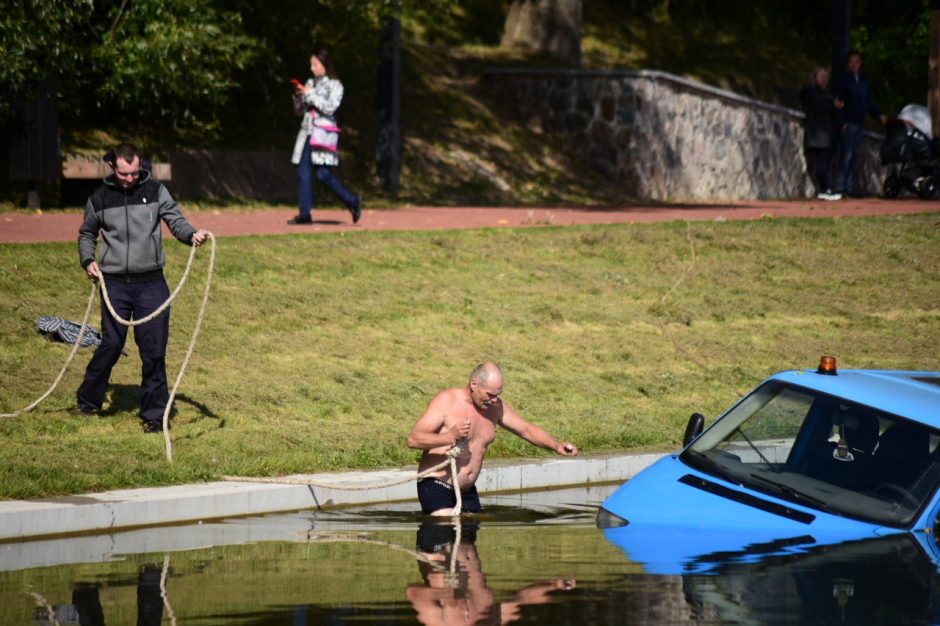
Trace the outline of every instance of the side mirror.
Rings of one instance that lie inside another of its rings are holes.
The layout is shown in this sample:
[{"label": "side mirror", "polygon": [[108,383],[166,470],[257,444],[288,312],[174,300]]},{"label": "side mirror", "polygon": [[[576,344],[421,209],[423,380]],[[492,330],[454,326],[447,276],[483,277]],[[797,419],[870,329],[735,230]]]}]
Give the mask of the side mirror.
[{"label": "side mirror", "polygon": [[683,447],[687,446],[701,434],[704,428],[705,419],[703,415],[696,412],[690,416],[685,432],[683,440]]}]

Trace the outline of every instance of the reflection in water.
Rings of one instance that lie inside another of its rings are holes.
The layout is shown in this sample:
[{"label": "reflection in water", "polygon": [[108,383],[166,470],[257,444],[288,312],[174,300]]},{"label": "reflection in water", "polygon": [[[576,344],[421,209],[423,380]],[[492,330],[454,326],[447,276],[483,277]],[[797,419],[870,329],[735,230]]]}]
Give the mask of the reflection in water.
[{"label": "reflection in water", "polygon": [[[922,546],[907,535],[819,547],[810,536],[775,546],[754,546],[758,554],[727,549],[684,559],[669,574],[638,557],[594,527],[593,513],[580,504],[586,500],[578,494],[553,505],[499,507],[486,502],[487,515],[457,527],[445,521],[420,519],[411,511],[377,510],[323,514],[307,512],[165,529],[166,537],[241,537],[239,544],[200,540],[171,552],[157,547],[159,536],[132,535],[155,551],[147,554],[112,554],[103,559],[77,550],[64,565],[14,567],[13,563],[43,549],[42,541],[25,546],[0,545],[0,624],[57,624],[178,624],[311,626],[437,624],[534,624],[553,626],[647,624],[940,624],[940,574]],[[701,536],[672,536],[670,541],[694,544]],[[657,540],[644,536],[644,545]],[[172,569],[163,557],[169,552]]]},{"label": "reflection in water", "polygon": [[758,623],[827,624],[936,624],[940,619],[940,589],[936,565],[927,558],[916,541],[906,533],[886,537],[813,548],[803,554],[772,556],[755,564],[741,564],[730,560],[717,568],[714,576],[686,576],[684,590],[690,603],[702,617],[728,614],[731,610],[744,622]]},{"label": "reflection in water", "polygon": [[[33,624],[79,624],[83,626],[105,626],[105,614],[100,597],[101,583],[76,582],[71,594],[71,603],[57,606],[48,605],[40,594],[33,594],[40,606],[34,616]],[[163,611],[166,598],[161,592],[163,578],[168,560],[165,560],[162,568],[152,564],[144,565],[140,570],[137,580],[136,592],[137,598],[137,626],[160,626],[163,621]]]},{"label": "reflection in water", "polygon": [[424,584],[406,586],[406,596],[416,611],[418,620],[426,626],[449,626],[455,624],[506,624],[518,620],[522,605],[544,604],[550,601],[549,594],[554,591],[572,589],[576,582],[572,579],[560,579],[534,583],[520,590],[508,601],[496,601],[493,590],[488,587],[476,545],[476,539],[479,523],[475,521],[462,521],[459,517],[453,521],[434,520],[422,522],[417,533],[418,566]]}]

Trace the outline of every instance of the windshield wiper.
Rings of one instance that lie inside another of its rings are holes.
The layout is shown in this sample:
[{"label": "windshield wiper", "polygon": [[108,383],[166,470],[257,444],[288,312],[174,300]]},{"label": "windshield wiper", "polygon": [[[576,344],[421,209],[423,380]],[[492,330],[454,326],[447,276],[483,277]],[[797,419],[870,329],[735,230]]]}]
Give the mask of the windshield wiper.
[{"label": "windshield wiper", "polygon": [[794,500],[804,502],[830,512],[838,512],[833,510],[829,504],[822,500],[806,494],[784,483],[770,479],[755,473],[751,473],[750,478],[769,485],[775,488],[784,495]]},{"label": "windshield wiper", "polygon": [[739,425],[735,430],[758,455],[771,470],[777,472],[778,470],[774,469],[773,465],[762,452],[743,431]]}]

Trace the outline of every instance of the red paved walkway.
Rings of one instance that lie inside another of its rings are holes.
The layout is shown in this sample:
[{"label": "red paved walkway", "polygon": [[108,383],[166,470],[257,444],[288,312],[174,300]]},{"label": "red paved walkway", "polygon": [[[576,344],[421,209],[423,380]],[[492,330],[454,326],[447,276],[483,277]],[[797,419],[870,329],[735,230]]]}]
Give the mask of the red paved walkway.
[{"label": "red paved walkway", "polygon": [[[827,202],[813,200],[740,202],[729,204],[701,204],[596,208],[563,207],[559,208],[451,207],[420,207],[380,210],[365,210],[360,225],[352,225],[347,211],[315,211],[315,223],[307,226],[287,226],[286,221],[294,213],[289,209],[271,209],[252,211],[189,211],[183,210],[194,226],[207,229],[220,237],[251,234],[310,233],[367,230],[422,230],[487,227],[514,227],[550,224],[563,225],[577,224],[642,223],[673,220],[740,220],[766,217],[837,217],[940,212],[940,202],[908,198],[900,200],[868,199]],[[22,212],[0,213],[0,243],[76,240],[82,214],[75,212],[34,214]]]}]

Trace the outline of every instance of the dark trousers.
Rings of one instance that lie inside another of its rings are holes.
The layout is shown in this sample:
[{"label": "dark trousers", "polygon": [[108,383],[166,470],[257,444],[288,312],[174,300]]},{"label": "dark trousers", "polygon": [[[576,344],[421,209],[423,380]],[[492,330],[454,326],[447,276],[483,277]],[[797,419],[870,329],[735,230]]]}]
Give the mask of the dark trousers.
[{"label": "dark trousers", "polygon": [[829,183],[832,152],[832,148],[806,148],[806,159],[808,168],[812,173],[813,177],[813,181],[816,186],[817,193],[823,193],[831,190],[832,188]]},{"label": "dark trousers", "polygon": [[858,153],[864,142],[864,126],[857,124],[847,123],[840,133],[840,147],[841,153],[839,167],[836,180],[837,192],[850,194],[855,192],[856,164]]},{"label": "dark trousers", "polygon": [[[157,318],[134,328],[134,336],[142,362],[141,377],[140,416],[147,421],[160,422],[169,398],[165,362],[169,328],[169,308]],[[112,369],[120,357],[126,341],[128,328],[114,320],[103,301],[101,307],[102,342],[95,351],[86,369],[84,380],[77,392],[78,405],[88,408],[101,409]],[[156,310],[169,296],[168,286],[162,277],[148,282],[136,283],[127,283],[118,279],[105,277],[109,296],[116,313],[124,319],[141,319]]]}]

